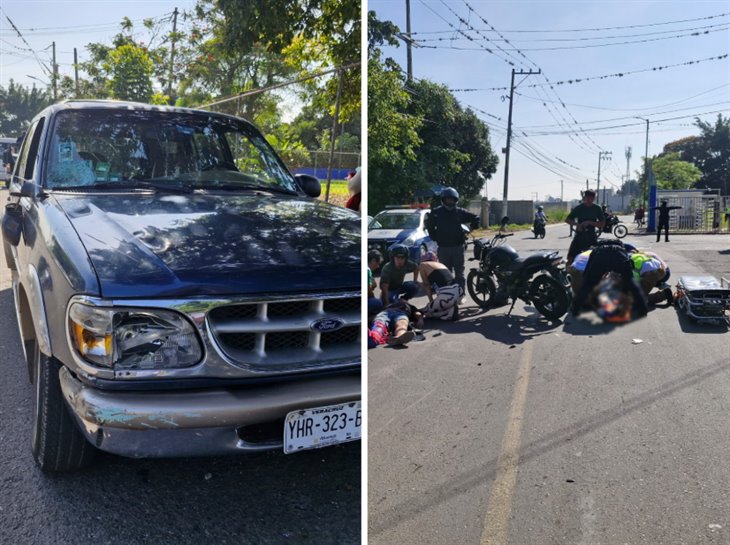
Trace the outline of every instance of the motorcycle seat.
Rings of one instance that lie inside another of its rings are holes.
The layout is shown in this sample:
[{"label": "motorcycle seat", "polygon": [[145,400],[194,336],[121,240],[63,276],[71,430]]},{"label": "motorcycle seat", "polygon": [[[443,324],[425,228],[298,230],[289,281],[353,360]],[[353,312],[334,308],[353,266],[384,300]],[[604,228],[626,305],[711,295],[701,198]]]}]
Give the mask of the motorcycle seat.
[{"label": "motorcycle seat", "polygon": [[546,263],[551,261],[557,257],[556,252],[549,252],[539,252],[531,255],[525,258],[518,258],[509,265],[508,270],[514,270],[542,263]]}]

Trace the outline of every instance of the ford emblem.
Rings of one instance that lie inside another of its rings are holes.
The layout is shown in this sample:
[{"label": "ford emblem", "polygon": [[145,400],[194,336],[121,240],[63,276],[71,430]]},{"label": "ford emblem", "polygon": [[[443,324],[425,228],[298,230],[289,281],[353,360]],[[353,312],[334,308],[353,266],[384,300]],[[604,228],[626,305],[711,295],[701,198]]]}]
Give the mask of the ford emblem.
[{"label": "ford emblem", "polygon": [[333,318],[326,318],[317,320],[310,323],[310,328],[315,331],[322,333],[325,332],[329,332],[337,330],[344,326],[344,321],[339,319]]}]

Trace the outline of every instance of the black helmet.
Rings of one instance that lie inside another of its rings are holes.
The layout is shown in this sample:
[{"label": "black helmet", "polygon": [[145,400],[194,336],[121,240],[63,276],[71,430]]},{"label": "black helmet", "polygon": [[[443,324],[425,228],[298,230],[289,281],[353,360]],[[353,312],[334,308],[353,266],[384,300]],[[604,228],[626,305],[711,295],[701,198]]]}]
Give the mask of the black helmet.
[{"label": "black helmet", "polygon": [[443,189],[440,195],[442,203],[443,203],[444,199],[448,198],[452,198],[456,200],[457,202],[459,199],[459,194],[456,189],[455,189],[451,187],[446,187],[448,188]]},{"label": "black helmet", "polygon": [[538,205],[537,208],[538,211],[541,211],[545,208],[541,205]]},{"label": "black helmet", "polygon": [[398,256],[408,258],[409,256],[409,252],[408,248],[404,245],[400,244],[395,244],[390,250],[390,254],[392,258]]},{"label": "black helmet", "polygon": [[498,268],[507,266],[516,260],[519,256],[517,252],[509,245],[505,245],[492,249],[488,254],[488,259],[490,267],[496,267]]}]

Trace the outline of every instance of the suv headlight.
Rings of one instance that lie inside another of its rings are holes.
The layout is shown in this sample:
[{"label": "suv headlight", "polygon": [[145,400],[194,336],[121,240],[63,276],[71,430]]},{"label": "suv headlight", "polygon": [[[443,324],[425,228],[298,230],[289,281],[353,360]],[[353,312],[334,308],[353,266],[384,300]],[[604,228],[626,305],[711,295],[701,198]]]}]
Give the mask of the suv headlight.
[{"label": "suv headlight", "polygon": [[158,309],[128,308],[110,308],[96,307],[80,303],[73,303],[69,309],[69,338],[72,346],[81,357],[97,366],[118,370],[141,370],[168,369],[188,367],[198,363],[202,357],[202,347],[192,324],[181,315],[175,312]]}]

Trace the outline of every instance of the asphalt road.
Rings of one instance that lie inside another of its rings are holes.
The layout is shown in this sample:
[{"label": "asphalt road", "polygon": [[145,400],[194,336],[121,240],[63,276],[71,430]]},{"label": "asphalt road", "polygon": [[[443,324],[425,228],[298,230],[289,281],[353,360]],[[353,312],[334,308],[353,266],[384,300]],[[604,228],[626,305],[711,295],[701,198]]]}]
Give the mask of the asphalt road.
[{"label": "asphalt road", "polygon": [[[679,545],[730,544],[730,332],[726,326],[701,326],[690,322],[673,307],[658,305],[646,318],[624,325],[599,324],[590,314],[551,324],[522,302],[517,303],[511,317],[506,317],[507,306],[483,312],[468,297],[459,323],[428,321],[422,339],[400,348],[380,347],[369,351],[369,542],[374,545],[478,544],[501,545]],[[671,285],[683,274],[709,274],[730,278],[730,235],[673,235],[670,243],[654,243],[654,236],[631,233],[624,240],[656,251],[671,265]],[[530,233],[518,233],[508,241],[524,256],[539,249],[558,249],[564,257],[570,242],[568,225],[549,226],[545,240],[534,240]]]},{"label": "asphalt road", "polygon": [[[33,463],[30,443],[32,404],[32,387],[28,380],[16,324],[9,272],[0,251],[0,364],[4,374],[0,387],[0,543],[18,545],[97,545],[228,544],[233,545],[298,544],[359,544],[361,540],[361,446],[359,442],[291,455],[275,452],[215,458],[134,460],[102,454],[91,468],[79,473],[50,477],[43,474]],[[6,192],[0,190],[0,203],[4,204]]]}]

